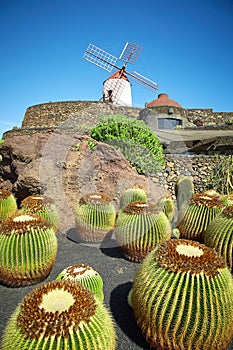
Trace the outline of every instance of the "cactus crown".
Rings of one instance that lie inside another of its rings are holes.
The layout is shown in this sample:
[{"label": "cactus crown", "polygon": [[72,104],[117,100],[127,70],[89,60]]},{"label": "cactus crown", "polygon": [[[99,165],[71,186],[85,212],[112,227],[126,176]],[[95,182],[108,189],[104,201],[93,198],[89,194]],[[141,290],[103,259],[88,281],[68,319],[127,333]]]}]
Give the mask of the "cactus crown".
[{"label": "cactus crown", "polygon": [[87,265],[83,264],[74,264],[76,265],[72,265],[66,268],[66,274],[70,277],[75,279],[77,276],[88,277],[99,275],[97,271],[91,267]]},{"label": "cactus crown", "polygon": [[230,207],[226,207],[223,211],[222,214],[227,217],[229,218],[233,218],[233,206],[228,206]]},{"label": "cactus crown", "polygon": [[215,196],[210,195],[206,193],[197,193],[199,194],[194,194],[191,199],[191,204],[203,205],[207,207],[220,207],[218,208],[224,207],[224,203],[219,199]]},{"label": "cactus crown", "polygon": [[20,214],[13,215],[8,218],[3,222],[2,222],[0,226],[0,230],[1,234],[7,235],[11,235],[13,232],[15,235],[19,234],[23,234],[26,232],[32,232],[33,230],[37,230],[42,229],[51,228],[51,225],[44,219],[36,215],[32,214],[22,214],[24,213]]},{"label": "cactus crown", "polygon": [[1,189],[0,192],[0,199],[5,199],[12,195],[13,194],[9,191],[4,189]]},{"label": "cactus crown", "polygon": [[147,202],[130,202],[123,210],[123,212],[127,214],[145,214],[158,213],[162,211],[161,207],[158,206],[153,203]]},{"label": "cactus crown", "polygon": [[93,205],[98,204],[103,205],[107,204],[106,205],[112,202],[112,200],[108,195],[101,193],[89,193],[91,194],[87,194],[80,198],[79,204],[81,205],[84,204],[89,205]]},{"label": "cactus crown", "polygon": [[25,207],[30,209],[30,212],[35,213],[45,207],[49,206],[54,203],[53,199],[49,198],[51,197],[43,196],[39,196],[39,195],[37,196],[30,196],[25,198],[21,203],[21,207]]},{"label": "cactus crown", "polygon": [[95,314],[96,304],[94,296],[88,289],[83,286],[70,281],[54,281],[40,286],[24,298],[23,302],[20,307],[20,311],[17,320],[17,325],[27,337],[38,339],[42,333],[46,337],[54,336],[59,337],[59,336],[68,337],[70,328],[75,329],[82,323],[88,323],[93,315]]},{"label": "cactus crown", "polygon": [[224,259],[213,250],[200,243],[189,240],[183,239],[177,239],[175,240],[168,240],[164,242],[156,249],[155,254],[155,258],[161,266],[173,272],[189,272],[195,274],[205,273],[205,275],[212,276],[219,274],[219,269],[225,268],[225,264]]}]

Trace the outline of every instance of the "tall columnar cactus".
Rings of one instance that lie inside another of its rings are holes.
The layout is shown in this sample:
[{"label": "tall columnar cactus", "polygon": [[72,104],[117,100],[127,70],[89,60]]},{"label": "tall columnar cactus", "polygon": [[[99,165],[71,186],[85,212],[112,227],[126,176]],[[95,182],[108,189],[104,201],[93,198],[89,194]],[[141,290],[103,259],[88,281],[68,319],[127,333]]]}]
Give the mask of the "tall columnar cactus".
[{"label": "tall columnar cactus", "polygon": [[224,208],[223,202],[219,199],[204,193],[202,194],[194,194],[191,199],[190,203],[186,209],[184,213],[182,213],[183,216],[177,226],[180,232],[180,238],[185,238],[202,242],[202,235],[203,233],[214,218],[222,212]]},{"label": "tall columnar cactus", "polygon": [[158,199],[157,205],[161,207],[161,208],[168,218],[170,222],[172,220],[174,215],[175,209],[175,204],[171,196],[169,195],[165,195],[167,196],[163,196]]},{"label": "tall columnar cactus", "polygon": [[102,278],[98,272],[96,270],[89,266],[84,264],[77,264],[66,267],[57,277],[56,280],[70,280],[81,284],[90,289],[91,292],[95,293],[96,296],[102,301],[104,300],[103,287],[103,282]]},{"label": "tall columnar cactus", "polygon": [[14,196],[10,191],[2,189],[0,189],[0,221],[3,221],[13,214],[17,211],[17,204],[16,200]]},{"label": "tall columnar cactus", "polygon": [[116,336],[113,322],[109,313],[104,304],[82,285],[71,281],[55,281],[41,285],[26,296],[22,302],[16,309],[7,323],[2,340],[2,350],[44,349],[69,350],[112,350],[116,349]]},{"label": "tall columnar cactus", "polygon": [[182,206],[184,207],[188,205],[192,196],[194,193],[194,187],[193,180],[191,176],[181,176],[179,177],[178,178],[175,186],[175,190],[177,205],[178,210],[180,210]]},{"label": "tall columnar cactus", "polygon": [[111,231],[114,227],[115,220],[116,216],[116,210],[111,198],[107,195],[100,193],[91,193],[83,196],[76,207],[75,216],[76,226],[78,235],[83,241],[90,242],[100,242],[103,240],[107,233]]},{"label": "tall columnar cactus", "polygon": [[213,250],[198,242],[182,239],[171,239],[163,243],[149,254],[140,265],[135,275],[129,301],[140,329],[152,347],[161,350],[173,350],[180,349],[191,350],[195,349],[202,350],[226,350],[233,336],[233,281],[232,276],[222,257]]},{"label": "tall columnar cactus", "polygon": [[223,212],[214,219],[207,228],[207,229],[203,234],[203,241],[206,245],[215,249],[219,254],[223,256],[232,273],[233,271],[233,205],[225,208]]},{"label": "tall columnar cactus", "polygon": [[147,199],[147,194],[145,190],[139,186],[133,186],[127,189],[122,193],[120,198],[119,209],[124,209],[129,203],[134,202],[147,202],[148,198]]},{"label": "tall columnar cactus", "polygon": [[15,287],[37,283],[45,279],[49,274],[55,262],[57,251],[57,238],[53,227],[44,219],[33,214],[25,214],[21,213],[10,217],[3,222],[0,226],[0,282],[8,286]]},{"label": "tall columnar cactus", "polygon": [[115,234],[116,240],[120,246],[125,257],[130,260],[137,262],[142,261],[148,253],[161,243],[171,237],[171,226],[167,217],[161,209],[161,208],[150,202],[132,202],[123,209],[118,212],[118,216],[116,220],[114,232]]},{"label": "tall columnar cactus", "polygon": [[38,215],[42,217],[52,224],[56,232],[58,230],[59,226],[59,215],[55,203],[53,199],[47,196],[35,195],[32,196],[29,196],[24,199],[21,203],[20,207],[20,211],[34,214]]}]

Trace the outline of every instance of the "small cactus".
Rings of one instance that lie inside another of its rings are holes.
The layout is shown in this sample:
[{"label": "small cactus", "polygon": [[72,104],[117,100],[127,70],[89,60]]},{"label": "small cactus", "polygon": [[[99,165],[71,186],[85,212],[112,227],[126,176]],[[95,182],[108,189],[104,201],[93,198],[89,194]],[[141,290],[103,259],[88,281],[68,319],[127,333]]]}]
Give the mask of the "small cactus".
[{"label": "small cactus", "polygon": [[119,209],[124,209],[129,203],[136,202],[147,202],[147,194],[144,189],[139,186],[132,186],[124,191],[121,195],[120,200]]},{"label": "small cactus", "polygon": [[167,217],[161,209],[161,208],[150,202],[132,202],[123,209],[118,212],[118,216],[116,220],[114,232],[117,242],[120,246],[125,257],[132,261],[139,262],[143,260],[147,254],[163,241],[171,238],[171,226]]},{"label": "small cactus", "polygon": [[167,196],[163,196],[158,199],[157,205],[161,207],[161,208],[167,217],[168,217],[169,221],[172,221],[174,214],[175,208],[175,204],[171,196],[169,195],[165,195]]},{"label": "small cactus", "polygon": [[195,349],[202,350],[226,350],[233,336],[233,278],[222,257],[212,249],[198,242],[182,239],[172,239],[164,242],[149,254],[140,265],[135,275],[131,292],[128,298],[128,302],[132,307],[137,323],[147,340],[153,348],[161,350],[173,350],[180,349],[191,350]]},{"label": "small cactus", "polygon": [[81,264],[76,264],[67,267],[57,276],[56,280],[69,280],[80,283],[86,287],[90,289],[91,292],[95,293],[96,296],[102,301],[104,300],[103,287],[103,281],[100,275],[96,270],[91,267],[87,265]]},{"label": "small cactus", "polygon": [[180,210],[182,206],[184,206],[183,207],[188,205],[192,196],[194,193],[194,187],[193,180],[191,176],[182,176],[178,177],[175,187],[175,190],[177,205],[178,210]]},{"label": "small cactus", "polygon": [[54,201],[51,197],[36,195],[32,195],[34,196],[29,196],[24,199],[21,203],[20,207],[20,211],[23,212],[35,214],[42,217],[52,224],[56,232],[58,230],[59,226],[59,215]]},{"label": "small cactus", "polygon": [[0,192],[0,221],[4,221],[6,219],[17,211],[17,204],[16,200],[14,196],[11,192],[7,190],[1,189]]},{"label": "small cactus", "polygon": [[202,235],[203,233],[214,218],[223,211],[224,207],[223,202],[219,199],[210,195],[204,193],[202,194],[194,194],[180,221],[177,226],[177,227],[180,232],[180,238],[184,238],[188,239],[195,240],[202,242]]},{"label": "small cactus", "polygon": [[223,212],[214,219],[207,228],[207,229],[203,234],[203,242],[208,246],[213,248],[217,251],[222,255],[231,271],[233,273],[233,206],[229,206],[224,209]]},{"label": "small cactus", "polygon": [[53,281],[40,286],[28,294],[16,309],[6,325],[2,341],[2,350],[42,349],[71,350],[79,350],[83,349],[88,350],[116,350],[116,336],[113,321],[108,311],[102,302],[97,298],[85,287],[72,281]]},{"label": "small cactus", "polygon": [[44,219],[33,214],[22,214],[13,215],[0,224],[0,282],[8,286],[15,287],[37,283],[45,279],[49,274],[55,262],[57,251],[57,238],[53,227]]},{"label": "small cactus", "polygon": [[91,193],[83,196],[80,200],[76,208],[75,215],[76,226],[78,235],[83,241],[88,242],[101,242],[107,234],[109,232],[114,228],[116,213],[115,207],[110,197],[104,194],[100,193]]}]

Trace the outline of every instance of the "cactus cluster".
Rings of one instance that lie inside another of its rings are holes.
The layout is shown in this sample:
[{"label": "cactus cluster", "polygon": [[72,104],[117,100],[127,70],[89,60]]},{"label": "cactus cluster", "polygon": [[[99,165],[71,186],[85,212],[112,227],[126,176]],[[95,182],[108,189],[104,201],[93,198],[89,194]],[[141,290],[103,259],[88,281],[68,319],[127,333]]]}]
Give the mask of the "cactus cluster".
[{"label": "cactus cluster", "polygon": [[184,239],[172,239],[164,242],[158,247],[147,255],[136,272],[129,300],[139,327],[149,343],[154,349],[167,350],[183,349],[188,350],[198,349],[203,350],[226,350],[233,336],[233,278],[222,257],[212,249],[198,242]]},{"label": "cactus cluster", "polygon": [[98,272],[96,270],[89,266],[84,264],[76,264],[67,267],[59,273],[59,274],[56,279],[57,280],[70,280],[75,282],[80,283],[86,287],[92,292],[102,301],[104,300],[103,287],[103,282],[102,278]]},{"label": "cactus cluster", "polygon": [[10,191],[3,189],[1,189],[0,192],[0,222],[3,221],[13,214],[17,211],[17,204],[16,200],[14,196]]},{"label": "cactus cluster", "polygon": [[57,238],[53,227],[44,219],[36,215],[19,213],[11,216],[0,224],[0,282],[8,286],[14,287],[38,283],[48,276],[52,268],[56,258],[57,250]]},{"label": "cactus cluster", "polygon": [[116,350],[116,336],[113,322],[109,313],[104,304],[82,285],[71,281],[53,281],[40,286],[27,295],[22,302],[16,309],[7,324],[4,333],[1,346],[2,350],[42,349],[65,350],[78,350],[82,349],[89,350]]},{"label": "cactus cluster", "polygon": [[75,211],[75,217],[77,232],[78,236],[85,242],[101,242],[107,234],[110,231],[114,228],[116,213],[115,207],[112,200],[109,196],[102,193],[90,193],[81,197]]},{"label": "cactus cluster", "polygon": [[29,196],[22,200],[20,207],[20,211],[23,212],[35,214],[45,219],[52,224],[56,232],[58,230],[59,226],[59,216],[55,203],[53,199],[47,196],[35,195],[31,196]]},{"label": "cactus cluster", "polygon": [[150,202],[131,202],[124,209],[119,211],[116,221],[114,231],[117,243],[118,243],[125,257],[132,261],[139,262],[143,260],[147,254],[163,241],[171,238],[171,226],[167,217],[161,209],[161,208]]}]

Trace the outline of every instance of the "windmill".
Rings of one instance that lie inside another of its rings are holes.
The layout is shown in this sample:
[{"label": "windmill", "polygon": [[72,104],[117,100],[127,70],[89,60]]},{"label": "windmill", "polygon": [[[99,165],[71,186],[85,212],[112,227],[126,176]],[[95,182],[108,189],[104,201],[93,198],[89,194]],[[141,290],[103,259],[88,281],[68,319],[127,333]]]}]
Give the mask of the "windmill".
[{"label": "windmill", "polygon": [[[116,57],[96,46],[90,43],[88,47],[84,52],[83,59],[84,59],[101,68],[111,73],[114,68],[115,72],[111,76],[104,81],[103,85],[103,89],[102,100],[105,101],[111,102],[114,104],[126,106],[132,106],[131,84],[127,76],[128,76],[134,81],[142,85],[153,92],[157,92],[158,88],[158,84],[147,78],[135,71],[131,73],[126,70],[127,64],[135,64],[142,50],[142,46],[131,42],[127,42],[124,47],[118,59],[117,57]],[[119,60],[124,62],[122,67],[120,67],[115,63]]]}]

